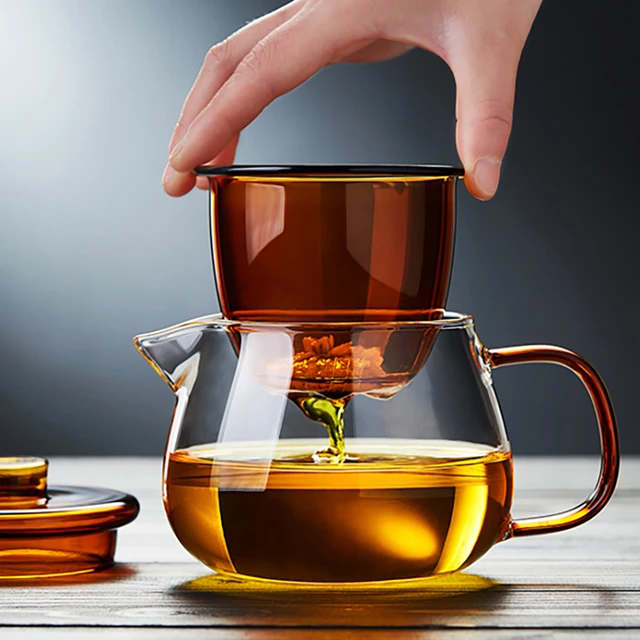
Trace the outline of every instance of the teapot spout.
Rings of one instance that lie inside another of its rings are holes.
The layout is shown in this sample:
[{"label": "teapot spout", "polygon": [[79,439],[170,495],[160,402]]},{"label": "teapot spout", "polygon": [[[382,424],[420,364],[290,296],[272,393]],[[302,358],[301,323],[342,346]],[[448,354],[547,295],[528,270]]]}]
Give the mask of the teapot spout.
[{"label": "teapot spout", "polygon": [[133,340],[135,347],[156,372],[171,388],[175,392],[185,387],[190,391],[197,375],[200,356],[200,344],[206,329],[210,325],[212,318],[206,317],[177,325],[161,330],[136,336]]}]

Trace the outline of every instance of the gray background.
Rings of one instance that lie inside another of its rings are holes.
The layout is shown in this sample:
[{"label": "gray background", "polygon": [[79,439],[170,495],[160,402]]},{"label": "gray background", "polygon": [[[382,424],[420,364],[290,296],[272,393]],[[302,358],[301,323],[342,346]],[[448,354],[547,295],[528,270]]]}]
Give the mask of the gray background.
[{"label": "gray background", "polygon": [[[200,192],[176,201],[162,194],[160,182],[169,137],[185,96],[209,47],[249,20],[281,4],[255,0],[0,0],[0,454],[160,454],[173,406],[172,394],[132,347],[131,336],[214,311],[216,303],[209,257],[206,195]],[[475,314],[482,341],[493,346],[533,342],[555,343],[576,349],[593,362],[607,382],[617,409],[624,453],[640,453],[636,416],[638,392],[638,250],[639,94],[638,3],[633,0],[546,0],[524,52],[520,70],[514,129],[498,196],[488,204],[476,202],[460,187],[457,245],[449,308]],[[328,69],[270,107],[243,135],[238,162],[458,162],[454,144],[454,83],[445,64],[427,52],[415,51],[397,60],[370,66],[344,66]],[[495,379],[516,453],[584,454],[598,451],[596,428],[587,397],[572,374],[553,367],[519,367],[497,372]]]}]

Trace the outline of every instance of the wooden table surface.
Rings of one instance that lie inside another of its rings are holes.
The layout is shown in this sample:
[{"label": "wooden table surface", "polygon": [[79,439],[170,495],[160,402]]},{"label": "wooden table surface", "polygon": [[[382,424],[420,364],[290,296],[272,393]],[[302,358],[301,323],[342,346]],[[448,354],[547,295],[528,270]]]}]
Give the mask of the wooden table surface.
[{"label": "wooden table surface", "polygon": [[[339,593],[283,593],[276,595],[238,593],[238,586],[220,579],[186,553],[171,533],[163,512],[160,495],[160,459],[143,458],[53,458],[50,467],[50,484],[88,484],[121,489],[137,495],[142,507],[138,519],[120,531],[115,568],[88,576],[19,584],[0,580],[0,640],[28,637],[74,638],[174,638],[271,639],[343,637],[348,638],[474,639],[531,638],[640,638],[640,458],[624,458],[616,495],[603,513],[592,521],[572,531],[500,543],[467,571],[418,591],[395,596]],[[589,458],[515,458],[516,484],[514,516],[539,515],[563,509],[581,501],[590,492],[598,472],[598,460]]]}]

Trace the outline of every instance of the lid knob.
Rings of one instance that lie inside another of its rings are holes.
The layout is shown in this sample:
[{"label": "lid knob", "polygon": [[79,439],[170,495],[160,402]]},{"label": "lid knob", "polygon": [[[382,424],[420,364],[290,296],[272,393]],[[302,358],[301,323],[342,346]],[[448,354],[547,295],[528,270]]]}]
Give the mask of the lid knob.
[{"label": "lid knob", "polygon": [[15,507],[35,506],[46,503],[46,498],[48,461],[43,458],[24,456],[14,456],[12,457],[0,457],[0,508],[4,509]]}]

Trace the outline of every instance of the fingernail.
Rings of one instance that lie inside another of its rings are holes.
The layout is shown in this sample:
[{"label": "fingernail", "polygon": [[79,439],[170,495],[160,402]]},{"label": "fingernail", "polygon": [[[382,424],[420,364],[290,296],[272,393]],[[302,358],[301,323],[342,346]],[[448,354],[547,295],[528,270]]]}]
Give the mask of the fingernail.
[{"label": "fingernail", "polygon": [[167,164],[163,173],[162,180],[162,184],[165,185],[171,181],[174,174],[175,174],[175,170],[172,168],[170,164]]},{"label": "fingernail", "polygon": [[187,134],[185,134],[178,142],[172,151],[169,156],[169,162],[172,163],[176,160],[181,153],[185,145],[187,138]]},{"label": "fingernail", "polygon": [[473,174],[474,180],[478,189],[481,193],[484,199],[490,199],[495,193],[497,189],[500,175],[501,160],[494,157],[483,157],[477,161]]}]

